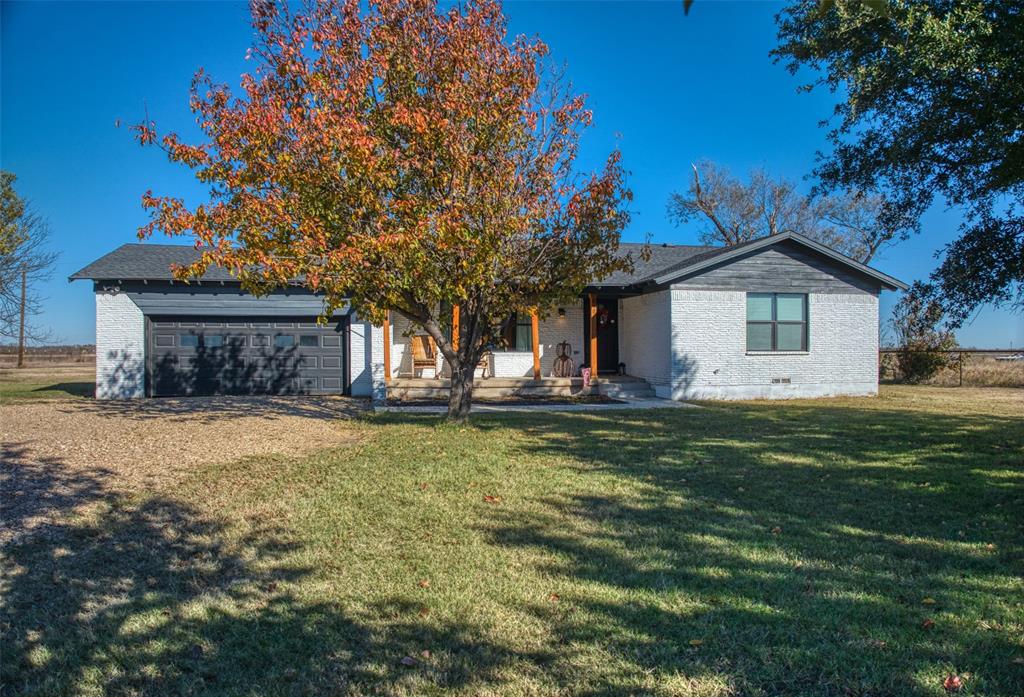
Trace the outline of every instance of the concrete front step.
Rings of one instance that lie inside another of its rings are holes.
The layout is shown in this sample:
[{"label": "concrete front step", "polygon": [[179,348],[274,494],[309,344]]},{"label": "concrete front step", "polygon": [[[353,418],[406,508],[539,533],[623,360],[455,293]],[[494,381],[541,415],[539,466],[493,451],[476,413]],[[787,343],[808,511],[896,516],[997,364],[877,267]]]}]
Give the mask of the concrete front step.
[{"label": "concrete front step", "polygon": [[649,384],[645,383],[627,386],[612,384],[600,384],[600,394],[613,398],[655,398],[656,394]]}]

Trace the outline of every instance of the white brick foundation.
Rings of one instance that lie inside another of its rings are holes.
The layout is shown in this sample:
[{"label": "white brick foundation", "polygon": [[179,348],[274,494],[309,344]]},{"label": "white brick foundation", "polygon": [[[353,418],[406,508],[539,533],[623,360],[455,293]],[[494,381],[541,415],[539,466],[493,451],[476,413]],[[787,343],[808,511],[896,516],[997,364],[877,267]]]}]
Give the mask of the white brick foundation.
[{"label": "white brick foundation", "polygon": [[97,292],[95,296],[96,305],[96,399],[123,399],[140,398],[144,396],[145,373],[145,322],[142,310],[124,293]]}]

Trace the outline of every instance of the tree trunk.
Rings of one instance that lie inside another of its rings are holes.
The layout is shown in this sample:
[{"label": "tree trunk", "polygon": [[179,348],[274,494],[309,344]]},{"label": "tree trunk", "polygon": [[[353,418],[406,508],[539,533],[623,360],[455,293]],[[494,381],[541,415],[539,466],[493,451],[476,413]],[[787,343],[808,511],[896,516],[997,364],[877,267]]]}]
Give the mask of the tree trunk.
[{"label": "tree trunk", "polygon": [[462,422],[468,418],[471,406],[474,383],[474,375],[477,361],[461,361],[459,366],[451,365],[451,383],[447,421]]}]

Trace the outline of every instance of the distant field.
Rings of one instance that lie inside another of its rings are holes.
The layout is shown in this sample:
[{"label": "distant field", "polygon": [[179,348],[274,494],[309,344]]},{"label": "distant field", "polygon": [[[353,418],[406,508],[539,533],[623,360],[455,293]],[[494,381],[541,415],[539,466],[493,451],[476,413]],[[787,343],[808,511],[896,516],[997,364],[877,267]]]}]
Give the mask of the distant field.
[{"label": "distant field", "polygon": [[[84,345],[80,346],[66,346],[30,347],[26,350],[25,361],[28,366],[40,365],[44,366],[61,365],[87,365],[91,366],[95,364],[95,347],[91,345]],[[15,367],[17,360],[17,351],[15,346],[0,346],[0,369]]]},{"label": "distant field", "polygon": [[[975,387],[1024,387],[1024,361],[1006,361],[996,360],[1000,356],[1010,355],[1011,352],[965,352],[963,366],[963,385]],[[923,384],[938,386],[958,386],[960,379],[960,372],[956,354],[953,354],[951,365]],[[887,352],[881,355],[881,376],[883,381],[896,381],[895,355]]]}]

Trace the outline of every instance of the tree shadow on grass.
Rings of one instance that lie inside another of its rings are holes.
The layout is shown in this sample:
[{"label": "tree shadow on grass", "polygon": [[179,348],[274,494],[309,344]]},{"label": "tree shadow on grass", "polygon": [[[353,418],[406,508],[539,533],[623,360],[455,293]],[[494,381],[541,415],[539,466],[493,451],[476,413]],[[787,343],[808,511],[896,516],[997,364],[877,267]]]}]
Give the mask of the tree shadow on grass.
[{"label": "tree shadow on grass", "polygon": [[95,383],[91,381],[80,381],[78,382],[61,382],[35,388],[33,392],[48,392],[62,393],[66,396],[80,398],[90,398],[94,396],[95,388]]},{"label": "tree shadow on grass", "polygon": [[59,459],[32,463],[17,447],[5,450],[4,498],[22,499],[16,509],[24,520],[42,516],[48,520],[7,542],[2,549],[0,625],[3,635],[0,695],[124,694],[420,694],[421,688],[450,689],[491,681],[515,656],[498,643],[483,640],[480,628],[465,623],[424,621],[419,606],[403,598],[389,598],[352,609],[309,590],[327,570],[302,565],[301,544],[285,529],[254,514],[242,522],[224,520],[191,504],[165,496],[131,498],[109,491],[106,471],[67,473]]},{"label": "tree shadow on grass", "polygon": [[50,518],[69,512],[81,506],[102,500],[106,495],[106,482],[112,474],[110,470],[103,468],[94,468],[88,471],[72,471],[56,458],[29,458],[27,446],[20,443],[5,443],[0,446],[0,498],[3,510],[0,525],[0,544],[30,534],[44,534]]},{"label": "tree shadow on grass", "polygon": [[[934,694],[942,678],[936,665],[972,674],[971,690],[986,694],[1018,695],[1024,682],[1024,647],[1014,628],[1020,628],[1019,575],[1024,566],[1024,428],[1021,420],[823,406],[770,406],[601,413],[477,419],[478,429],[517,427],[525,433],[508,457],[550,455],[579,473],[581,484],[540,499],[530,513],[497,511],[479,527],[494,543],[541,558],[534,573],[552,578],[563,599],[557,605],[577,612],[551,624],[564,646],[599,644],[613,655],[629,656],[638,675],[717,674],[738,694]],[[560,611],[540,603],[530,609],[542,618]],[[613,694],[629,686],[595,687],[587,694]],[[936,627],[923,628],[924,620],[935,617]]]},{"label": "tree shadow on grass", "polygon": [[306,662],[287,655],[272,661],[257,638],[265,630],[302,635],[316,631],[317,608],[297,608],[287,592],[276,589],[307,574],[305,569],[279,563],[294,545],[268,527],[238,538],[229,534],[224,524],[186,504],[158,496],[135,502],[108,490],[109,471],[68,471],[57,459],[34,463],[10,447],[4,452],[5,496],[14,495],[17,514],[25,519],[44,515],[48,519],[11,540],[4,548],[3,611],[4,642],[2,684],[4,694],[71,694],[91,689],[111,693],[178,693],[216,687],[225,676],[247,671],[254,681],[272,684],[284,671],[304,669]]}]

